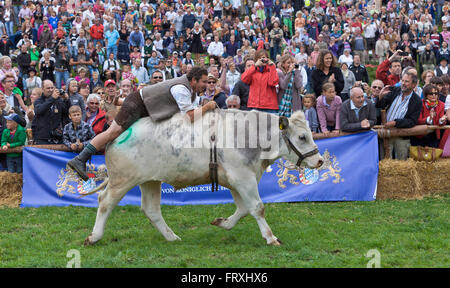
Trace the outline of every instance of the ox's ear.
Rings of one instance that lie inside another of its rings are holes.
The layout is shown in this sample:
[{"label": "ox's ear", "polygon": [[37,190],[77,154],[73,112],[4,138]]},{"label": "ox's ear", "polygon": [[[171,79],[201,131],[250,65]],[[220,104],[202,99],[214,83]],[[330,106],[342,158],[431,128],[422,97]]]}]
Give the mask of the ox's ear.
[{"label": "ox's ear", "polygon": [[279,124],[280,130],[284,130],[288,128],[289,124],[289,122],[288,118],[284,116],[280,116],[279,119]]}]

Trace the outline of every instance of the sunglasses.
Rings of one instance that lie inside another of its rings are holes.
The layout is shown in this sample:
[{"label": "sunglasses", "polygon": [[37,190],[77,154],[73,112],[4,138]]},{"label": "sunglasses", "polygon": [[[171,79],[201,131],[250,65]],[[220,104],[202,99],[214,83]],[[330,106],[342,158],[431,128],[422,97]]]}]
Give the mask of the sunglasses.
[{"label": "sunglasses", "polygon": [[91,102],[88,104],[95,105],[99,105],[99,102]]},{"label": "sunglasses", "polygon": [[208,84],[215,84],[217,82],[213,81],[208,81]]},{"label": "sunglasses", "polygon": [[439,93],[437,92],[430,92],[432,93],[428,93],[427,96],[430,95],[439,95]]},{"label": "sunglasses", "polygon": [[228,108],[239,108],[238,105],[229,105]]},{"label": "sunglasses", "polygon": [[154,76],[153,79],[163,79],[163,77],[161,76]]},{"label": "sunglasses", "polygon": [[380,86],[374,86],[371,88],[381,90],[384,88]]}]

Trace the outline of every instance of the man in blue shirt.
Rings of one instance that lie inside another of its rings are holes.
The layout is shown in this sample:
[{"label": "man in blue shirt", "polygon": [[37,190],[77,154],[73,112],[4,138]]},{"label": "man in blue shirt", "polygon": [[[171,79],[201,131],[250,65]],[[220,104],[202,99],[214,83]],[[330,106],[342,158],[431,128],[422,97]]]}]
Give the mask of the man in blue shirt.
[{"label": "man in blue shirt", "polygon": [[111,55],[109,54],[112,53],[114,54],[114,59],[117,59],[117,49],[119,42],[120,36],[118,32],[113,25],[109,25],[109,29],[105,34],[105,39],[107,50],[107,55]]}]

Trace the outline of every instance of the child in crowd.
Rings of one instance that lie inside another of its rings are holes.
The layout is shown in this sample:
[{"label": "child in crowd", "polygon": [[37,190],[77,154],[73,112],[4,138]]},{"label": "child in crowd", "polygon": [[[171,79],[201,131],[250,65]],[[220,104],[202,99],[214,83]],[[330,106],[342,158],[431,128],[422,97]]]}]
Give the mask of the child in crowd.
[{"label": "child in crowd", "polygon": [[318,97],[316,107],[319,121],[322,133],[327,135],[331,132],[335,134],[339,133],[340,127],[340,120],[339,118],[342,101],[340,97],[336,95],[335,87],[333,83],[325,83],[322,88],[322,95]]},{"label": "child in crowd", "polygon": [[317,116],[317,112],[315,108],[316,100],[314,94],[307,94],[303,97],[302,102],[303,104],[305,117],[310,129],[312,133],[318,133],[319,131],[319,124]]},{"label": "child in crowd", "polygon": [[90,141],[95,135],[90,125],[82,120],[82,112],[80,106],[74,105],[69,108],[69,117],[72,122],[65,125],[63,131],[63,143],[74,152],[80,152]]},{"label": "child in crowd", "polygon": [[[7,120],[6,127],[2,134],[1,141],[2,150],[7,150],[10,148],[20,147],[25,145],[27,136],[24,127],[18,124],[22,122],[18,114],[14,113],[4,117]],[[7,153],[6,160],[8,172],[13,173],[22,173],[22,152],[18,153]]]},{"label": "child in crowd", "polygon": [[89,85],[90,83],[89,77],[87,76],[88,72],[86,68],[82,67],[81,66],[78,70],[78,74],[75,78],[75,79],[78,83],[83,82],[81,83],[85,83]]},{"label": "child in crowd", "polygon": [[127,79],[131,81],[132,83],[136,83],[136,79],[135,75],[131,72],[131,65],[129,64],[125,64],[124,66],[123,64],[122,80],[126,80]]}]

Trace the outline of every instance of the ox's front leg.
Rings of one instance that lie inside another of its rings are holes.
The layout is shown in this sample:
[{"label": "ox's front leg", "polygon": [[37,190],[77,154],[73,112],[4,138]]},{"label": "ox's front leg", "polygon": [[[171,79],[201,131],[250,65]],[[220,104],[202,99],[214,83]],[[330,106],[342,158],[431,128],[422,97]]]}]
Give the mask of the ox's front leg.
[{"label": "ox's front leg", "polygon": [[239,175],[239,180],[233,185],[241,197],[244,204],[247,208],[249,212],[256,220],[260,229],[263,238],[266,240],[267,244],[277,246],[281,245],[281,241],[276,238],[273,234],[270,228],[265,219],[264,206],[259,196],[258,187],[256,179],[256,175],[244,171],[240,171],[237,175]]},{"label": "ox's front leg", "polygon": [[155,228],[157,228],[166,240],[170,241],[181,240],[168,226],[162,216],[160,207],[161,193],[161,182],[155,181],[150,181],[140,185],[141,193],[141,209],[148,218]]},{"label": "ox's front leg", "polygon": [[212,220],[211,224],[229,230],[231,229],[236,225],[239,220],[248,215],[248,210],[243,201],[239,193],[232,189],[230,189],[232,195],[236,206],[237,208],[234,214],[231,216],[227,218],[216,218],[213,222]]}]

